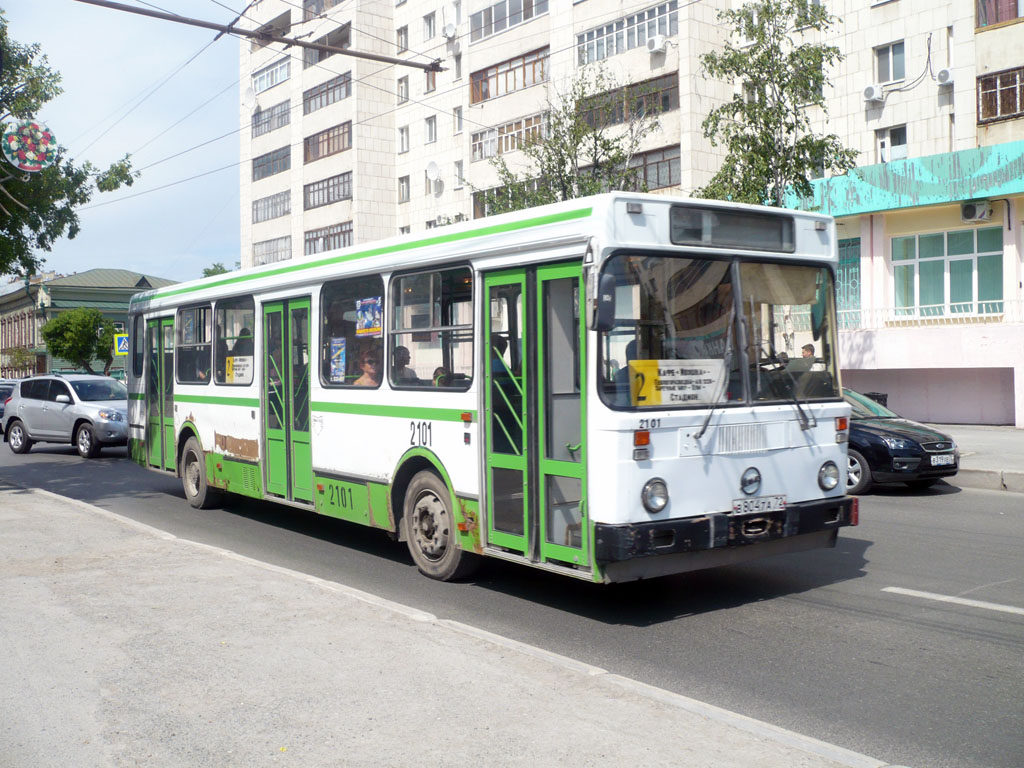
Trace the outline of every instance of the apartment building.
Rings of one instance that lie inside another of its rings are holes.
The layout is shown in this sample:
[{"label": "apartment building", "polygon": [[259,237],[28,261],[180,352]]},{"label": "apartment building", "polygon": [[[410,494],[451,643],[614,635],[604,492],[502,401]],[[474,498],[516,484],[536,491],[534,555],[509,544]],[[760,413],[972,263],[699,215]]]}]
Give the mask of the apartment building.
[{"label": "apartment building", "polygon": [[[543,129],[544,111],[582,67],[599,62],[621,85],[640,84],[662,104],[659,129],[648,137],[637,160],[651,190],[685,195],[711,178],[723,158],[699,128],[710,108],[731,97],[742,84],[708,81],[700,75],[700,55],[721,45],[727,33],[716,17],[732,0],[621,3],[608,0],[383,0],[258,1],[240,22],[299,38],[414,62],[440,61],[443,70],[435,72],[344,55],[245,43],[240,57],[242,266],[303,257],[404,232],[418,232],[482,213],[473,195],[498,183],[489,159],[499,153],[515,168],[520,140]],[[826,39],[846,55],[826,91],[828,114],[811,114],[817,128],[836,133],[859,154],[857,173],[816,181],[813,200],[790,200],[790,205],[825,210],[840,220],[842,265],[840,280],[844,382],[857,389],[888,392],[891,405],[908,416],[935,421],[1024,424],[1024,303],[1020,204],[1024,201],[1024,63],[1019,43],[1024,5],[1017,0],[886,0],[837,0],[826,5],[841,21]]]}]

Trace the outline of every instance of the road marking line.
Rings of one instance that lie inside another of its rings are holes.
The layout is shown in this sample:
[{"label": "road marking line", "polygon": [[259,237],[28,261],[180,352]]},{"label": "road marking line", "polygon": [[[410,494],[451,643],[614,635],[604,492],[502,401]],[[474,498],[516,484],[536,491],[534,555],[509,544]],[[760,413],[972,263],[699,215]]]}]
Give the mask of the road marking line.
[{"label": "road marking line", "polygon": [[950,603],[1020,615],[1024,615],[1024,608],[1017,607],[970,599],[896,587],[885,587],[882,591],[937,601]]}]

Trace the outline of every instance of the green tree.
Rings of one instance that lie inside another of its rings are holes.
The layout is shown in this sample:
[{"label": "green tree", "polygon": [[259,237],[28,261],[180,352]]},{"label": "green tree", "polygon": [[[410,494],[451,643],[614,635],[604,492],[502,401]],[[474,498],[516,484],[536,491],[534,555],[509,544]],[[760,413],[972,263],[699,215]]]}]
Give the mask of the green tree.
[{"label": "green tree", "polygon": [[639,168],[630,165],[645,137],[658,128],[659,101],[639,85],[622,87],[599,65],[581,69],[563,92],[556,92],[548,97],[543,130],[538,130],[524,140],[520,147],[524,162],[520,171],[511,170],[502,153],[490,160],[497,172],[499,181],[498,187],[482,192],[488,214],[518,210],[616,189],[646,190]]},{"label": "green tree", "polygon": [[[95,191],[110,191],[124,185],[131,185],[138,174],[132,172],[128,155],[102,172],[88,162],[77,165],[68,157],[65,148],[59,148],[54,165],[36,173],[22,173],[2,160],[4,167],[0,172],[0,275],[11,273],[33,274],[42,265],[33,252],[37,250],[49,251],[56,240],[63,236],[75,238],[81,226],[75,209],[89,202]],[[0,9],[0,62],[0,134],[12,127],[15,121],[33,119],[42,106],[62,92],[60,74],[52,69],[38,44],[24,45],[11,39],[6,18]]]},{"label": "green tree", "polygon": [[209,267],[202,269],[202,275],[204,278],[227,273],[230,271],[220,262],[216,262]]},{"label": "green tree", "polygon": [[41,330],[42,337],[51,356],[72,362],[90,373],[95,373],[92,367],[92,361],[98,360],[104,363],[103,374],[108,375],[113,359],[113,351],[115,327],[112,321],[103,317],[99,311],[92,308],[80,307],[59,314],[47,323]]},{"label": "green tree", "polygon": [[34,369],[36,357],[26,346],[18,346],[5,349],[0,352],[8,357],[8,364],[13,368],[17,370]]},{"label": "green tree", "polygon": [[720,52],[705,53],[701,58],[705,76],[742,84],[741,92],[734,95],[732,100],[711,110],[702,125],[705,137],[726,147],[727,155],[720,170],[697,194],[704,197],[781,206],[788,186],[803,198],[812,194],[810,180],[826,171],[840,175],[855,166],[857,151],[845,148],[836,134],[820,135],[813,132],[807,108],[815,105],[825,110],[824,87],[829,81],[825,72],[844,58],[837,47],[813,41],[832,28],[837,20],[820,4],[804,0],[754,0],[737,9],[720,11],[717,18],[731,29],[731,38]]}]

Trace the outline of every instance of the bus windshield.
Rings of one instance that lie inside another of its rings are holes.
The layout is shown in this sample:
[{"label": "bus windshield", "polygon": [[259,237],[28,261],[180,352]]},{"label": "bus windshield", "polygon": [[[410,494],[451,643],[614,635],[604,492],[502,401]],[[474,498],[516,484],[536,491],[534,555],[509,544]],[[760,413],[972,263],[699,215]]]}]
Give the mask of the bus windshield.
[{"label": "bus windshield", "polygon": [[600,388],[603,401],[614,407],[699,407],[730,402],[780,402],[838,397],[832,277],[827,267],[747,261],[733,258],[622,255],[610,258],[603,272],[615,276],[615,325],[610,331],[601,333]]}]

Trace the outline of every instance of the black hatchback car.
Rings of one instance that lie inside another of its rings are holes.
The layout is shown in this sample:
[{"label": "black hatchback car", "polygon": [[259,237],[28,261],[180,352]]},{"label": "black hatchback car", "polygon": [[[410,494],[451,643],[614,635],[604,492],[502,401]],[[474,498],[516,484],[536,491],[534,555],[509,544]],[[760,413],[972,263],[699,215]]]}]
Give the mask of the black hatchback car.
[{"label": "black hatchback car", "polygon": [[903,418],[875,400],[844,387],[844,398],[852,407],[848,452],[847,494],[861,494],[867,492],[874,483],[904,483],[915,489],[928,488],[941,478],[956,475],[959,464],[959,452],[952,438],[925,425]]}]

